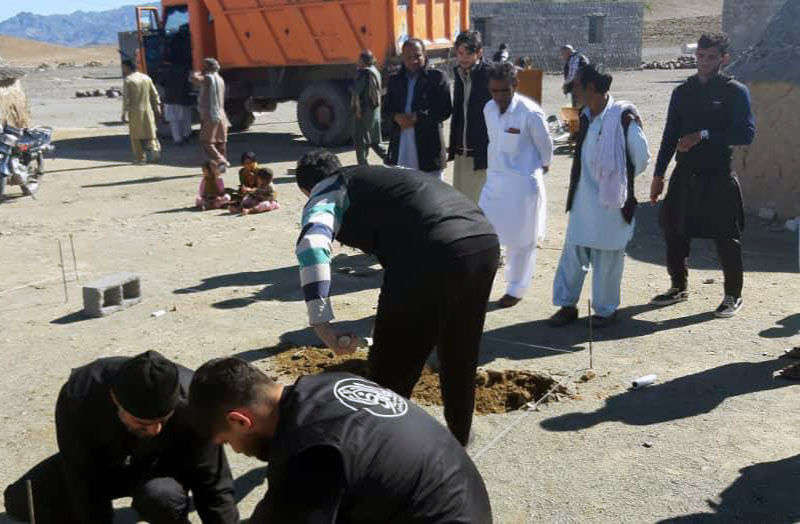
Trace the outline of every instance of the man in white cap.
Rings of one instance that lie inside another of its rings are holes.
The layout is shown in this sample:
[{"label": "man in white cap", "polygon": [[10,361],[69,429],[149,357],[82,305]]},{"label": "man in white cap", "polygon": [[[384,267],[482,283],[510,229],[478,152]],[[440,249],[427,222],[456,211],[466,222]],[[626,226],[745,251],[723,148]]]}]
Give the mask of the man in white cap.
[{"label": "man in white cap", "polygon": [[227,129],[230,124],[224,108],[225,102],[225,83],[219,72],[221,66],[215,58],[206,58],[203,62],[202,73],[194,72],[191,78],[194,83],[200,86],[198,101],[198,111],[200,115],[201,125],[199,139],[209,161],[215,162],[224,168],[230,165],[226,158]]},{"label": "man in white cap", "polygon": [[565,95],[570,94],[572,107],[578,107],[576,97],[573,91],[573,87],[576,75],[581,66],[588,65],[589,61],[583,54],[577,52],[572,45],[567,44],[561,47],[561,56],[565,62],[563,75],[564,79],[562,90]]}]

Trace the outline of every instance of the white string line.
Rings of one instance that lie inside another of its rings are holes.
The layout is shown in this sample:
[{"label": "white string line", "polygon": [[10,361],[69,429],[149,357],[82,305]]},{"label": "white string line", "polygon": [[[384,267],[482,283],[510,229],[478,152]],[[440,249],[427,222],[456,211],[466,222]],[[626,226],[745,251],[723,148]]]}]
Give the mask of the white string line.
[{"label": "white string line", "polygon": [[583,350],[569,350],[559,349],[551,347],[532,344],[526,343],[510,340],[493,337],[489,337],[483,336],[484,340],[500,342],[514,345],[518,345],[532,348],[537,349],[541,349],[550,351],[554,352],[571,354],[579,352]]},{"label": "white string line", "polygon": [[[55,282],[63,279],[54,277],[52,278],[36,281],[21,285],[11,288],[0,290],[0,296],[3,296],[8,293],[22,289],[40,284]],[[86,276],[90,273],[78,272],[79,276]],[[69,280],[68,278],[67,282],[77,282],[74,280]]]},{"label": "white string line", "polygon": [[584,367],[578,367],[571,374],[548,390],[545,395],[535,402],[530,402],[520,407],[517,411],[527,408],[527,411],[522,411],[517,418],[510,423],[489,442],[472,457],[473,461],[477,462],[484,453],[491,448],[502,438],[512,430],[524,418],[535,411],[536,408],[549,397],[554,392],[559,388],[562,387],[576,375],[580,372],[589,369]]}]

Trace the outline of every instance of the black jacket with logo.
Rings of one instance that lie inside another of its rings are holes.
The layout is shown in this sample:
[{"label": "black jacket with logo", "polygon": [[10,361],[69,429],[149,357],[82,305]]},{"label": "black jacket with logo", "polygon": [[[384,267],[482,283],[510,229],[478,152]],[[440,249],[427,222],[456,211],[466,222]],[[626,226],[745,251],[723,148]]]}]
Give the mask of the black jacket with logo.
[{"label": "black jacket with logo", "polygon": [[268,492],[249,520],[254,524],[281,522],[417,524],[424,523],[486,524],[492,521],[489,499],[482,478],[464,449],[445,428],[429,415],[406,399],[364,378],[345,373],[327,373],[299,378],[293,386],[286,386],[280,402],[278,425],[269,456]]}]

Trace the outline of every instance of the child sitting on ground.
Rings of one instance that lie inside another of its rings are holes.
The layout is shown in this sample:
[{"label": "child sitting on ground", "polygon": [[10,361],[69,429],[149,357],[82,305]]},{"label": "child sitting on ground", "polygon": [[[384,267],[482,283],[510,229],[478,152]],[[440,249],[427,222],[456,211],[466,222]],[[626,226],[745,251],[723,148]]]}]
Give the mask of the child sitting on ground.
[{"label": "child sitting on ground", "polygon": [[256,172],[257,184],[255,191],[245,196],[242,202],[242,214],[260,213],[279,209],[280,207],[277,201],[277,193],[272,182],[274,176],[272,171],[267,168],[258,168]]},{"label": "child sitting on ground", "polygon": [[202,166],[203,176],[199,186],[198,195],[195,202],[197,208],[201,210],[222,208],[230,202],[230,195],[226,194],[223,181],[220,175],[219,164],[213,161],[206,161]]},{"label": "child sitting on ground", "polygon": [[257,187],[257,178],[255,173],[258,169],[258,165],[256,160],[256,156],[254,152],[244,152],[241,157],[241,161],[242,167],[239,171],[239,185],[238,190],[232,192],[232,199],[229,207],[230,213],[237,213],[241,211],[241,205],[244,198],[255,191]]}]

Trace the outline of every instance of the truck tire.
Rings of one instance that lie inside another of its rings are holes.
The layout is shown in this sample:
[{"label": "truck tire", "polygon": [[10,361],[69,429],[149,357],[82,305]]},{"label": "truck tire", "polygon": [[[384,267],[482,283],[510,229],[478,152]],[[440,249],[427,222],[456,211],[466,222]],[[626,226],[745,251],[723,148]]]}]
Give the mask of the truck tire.
[{"label": "truck tire", "polygon": [[235,132],[242,132],[246,131],[251,127],[255,120],[255,115],[246,108],[246,99],[238,98],[226,100],[225,106],[225,110],[231,125],[230,126],[230,131]]},{"label": "truck tire", "polygon": [[345,88],[339,83],[332,81],[324,81],[314,83],[306,87],[301,94],[297,104],[297,119],[301,130],[306,139],[313,145],[331,147],[345,145],[350,139],[350,111],[349,96]]}]

